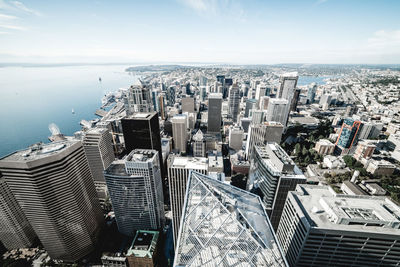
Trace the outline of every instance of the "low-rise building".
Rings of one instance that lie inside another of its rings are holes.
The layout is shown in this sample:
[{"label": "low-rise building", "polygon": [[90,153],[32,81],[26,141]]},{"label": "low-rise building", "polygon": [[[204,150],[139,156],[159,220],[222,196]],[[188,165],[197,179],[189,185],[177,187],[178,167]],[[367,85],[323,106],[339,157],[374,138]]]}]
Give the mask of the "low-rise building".
[{"label": "low-rise building", "polygon": [[325,155],[329,155],[333,154],[335,147],[335,145],[327,139],[320,139],[316,144],[314,149],[316,150],[318,154]]},{"label": "low-rise building", "polygon": [[369,172],[374,175],[392,175],[396,168],[395,165],[385,160],[371,160],[369,163],[367,168],[365,169]]},{"label": "low-rise building", "polygon": [[129,267],[149,267],[156,266],[159,262],[159,256],[158,252],[159,252],[158,246],[159,236],[159,232],[155,231],[150,231],[138,230],[136,234],[131,246],[128,250],[126,256],[128,263]]}]

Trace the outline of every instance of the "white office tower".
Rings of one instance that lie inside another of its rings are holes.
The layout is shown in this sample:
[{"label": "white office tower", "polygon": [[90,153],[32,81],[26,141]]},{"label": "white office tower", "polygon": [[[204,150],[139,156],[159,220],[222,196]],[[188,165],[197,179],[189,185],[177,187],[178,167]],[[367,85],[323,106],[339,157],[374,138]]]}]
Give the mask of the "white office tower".
[{"label": "white office tower", "polygon": [[274,98],[269,100],[268,108],[266,117],[266,121],[270,122],[271,121],[280,122],[285,128],[286,126],[290,109],[288,108],[289,104],[288,100],[281,98]]},{"label": "white office tower", "polygon": [[279,144],[281,141],[283,130],[283,125],[278,122],[266,122],[261,124],[251,124],[249,128],[245,151],[248,159],[251,159],[254,152],[254,147],[257,145],[262,145],[268,142],[275,142]]},{"label": "white office tower", "polygon": [[193,142],[192,146],[193,154],[194,157],[205,157],[206,155],[206,142],[203,135],[202,131],[199,129],[195,135],[193,137]]},{"label": "white office tower", "polygon": [[240,91],[238,86],[235,82],[231,87],[229,93],[229,112],[232,117],[233,121],[233,122],[237,122],[239,113]]},{"label": "white office tower", "polygon": [[182,217],[182,224],[179,230],[179,237],[175,251],[174,266],[264,266],[288,266],[276,237],[266,214],[262,203],[259,197],[253,194],[198,173],[192,172],[189,177]]},{"label": "white office tower", "polygon": [[342,195],[335,193],[329,186],[298,185],[295,192],[289,192],[277,233],[278,240],[279,240],[290,266],[305,266],[309,267],[318,266],[399,266],[400,252],[400,207],[388,198],[383,197],[361,196]]},{"label": "white office tower", "polygon": [[0,173],[0,242],[5,246],[7,250],[30,247],[33,243],[35,239],[36,235],[32,227],[29,223],[21,208],[18,203],[7,184],[4,178],[2,178]]},{"label": "white office tower", "polygon": [[264,122],[265,118],[265,112],[262,110],[252,110],[252,114],[251,123],[254,124],[260,124]]},{"label": "white office tower", "polygon": [[181,104],[182,108],[182,112],[194,113],[195,111],[195,102],[193,97],[184,97],[183,99],[182,97]]},{"label": "white office tower", "polygon": [[265,83],[261,83],[256,86],[256,90],[255,99],[260,100],[262,96],[263,97],[267,95],[266,94],[267,87]]},{"label": "white office tower", "polygon": [[330,106],[329,105],[331,104],[332,100],[332,95],[330,94],[323,94],[320,99],[319,104],[323,106],[326,105]]},{"label": "white office tower", "polygon": [[84,149],[89,165],[94,181],[96,189],[100,202],[104,202],[107,195],[107,190],[106,183],[104,177],[104,170],[113,162],[114,158],[114,152],[113,148],[112,137],[108,129],[104,128],[92,128],[85,132],[83,140],[83,145]]},{"label": "white office tower", "polygon": [[283,74],[280,78],[280,87],[277,94],[277,98],[281,98],[286,99],[290,103],[293,98],[294,92],[297,85],[298,77],[298,73],[296,72],[291,72],[293,73],[289,73]]},{"label": "white office tower", "polygon": [[295,189],[297,184],[306,183],[306,178],[300,169],[296,166],[294,162],[284,150],[276,143],[268,143],[265,145],[255,146],[255,154],[251,161],[250,166],[249,185],[260,189],[263,195],[262,199],[266,207],[268,215],[270,216],[272,226],[276,230],[278,227],[279,222],[288,192]]},{"label": "white office tower", "polygon": [[241,150],[243,145],[244,132],[242,128],[239,126],[231,126],[229,130],[229,147],[237,151]]},{"label": "white office tower", "polygon": [[10,154],[0,160],[0,171],[39,239],[52,259],[73,262],[78,260],[93,251],[103,220],[102,214],[88,162],[82,145],[80,141],[63,141],[47,144],[37,144],[29,148]]},{"label": "white office tower", "polygon": [[178,237],[178,232],[181,219],[182,210],[186,191],[187,180],[189,176],[190,171],[194,171],[205,174],[208,174],[208,162],[207,158],[193,157],[181,157],[170,155],[167,161],[168,168],[168,172],[169,192],[172,215],[173,236],[174,240],[174,247]]},{"label": "white office tower", "polygon": [[208,111],[207,132],[212,132],[219,133],[221,128],[221,119],[222,99],[222,94],[220,93],[210,93],[208,99]]},{"label": "white office tower", "polygon": [[152,111],[152,107],[153,105],[149,88],[142,86],[132,85],[127,91],[125,94],[124,98],[124,102],[127,115],[132,115],[133,113],[140,112],[150,112]]},{"label": "white office tower", "polygon": [[207,81],[208,81],[207,77],[201,75],[199,78],[199,85],[202,86],[206,86],[207,85]]},{"label": "white office tower", "polygon": [[104,173],[108,188],[119,232],[128,236],[132,236],[136,230],[156,230],[162,228],[164,224],[164,208],[161,176],[158,152],[155,150],[135,149],[123,160],[115,160]]},{"label": "white office tower", "polygon": [[178,150],[182,153],[186,153],[187,139],[187,130],[188,126],[187,121],[187,116],[183,115],[176,115],[171,119],[172,125],[172,131],[174,144],[174,148]]}]

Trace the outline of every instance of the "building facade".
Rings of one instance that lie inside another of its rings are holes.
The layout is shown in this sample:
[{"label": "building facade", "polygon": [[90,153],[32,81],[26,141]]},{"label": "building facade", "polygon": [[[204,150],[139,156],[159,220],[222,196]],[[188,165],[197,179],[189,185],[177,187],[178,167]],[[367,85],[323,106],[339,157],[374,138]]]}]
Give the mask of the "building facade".
[{"label": "building facade", "polygon": [[186,153],[187,142],[187,138],[188,134],[187,131],[188,125],[187,120],[187,116],[183,115],[176,115],[171,119],[172,125],[173,138],[174,144],[174,148],[178,150],[182,153]]},{"label": "building facade", "polygon": [[288,192],[295,189],[297,184],[306,183],[306,178],[301,171],[283,149],[276,143],[268,143],[265,145],[255,147],[255,156],[251,161],[250,178],[249,180],[255,188],[259,188],[263,195],[262,199],[264,203],[271,220],[272,225],[275,230],[277,229]]},{"label": "building facade", "polygon": [[186,189],[187,181],[190,171],[194,171],[205,174],[208,174],[208,162],[207,158],[202,158],[198,157],[194,158],[184,157],[180,157],[171,155],[168,159],[168,173],[169,189],[170,203],[172,214],[173,221],[172,224],[173,228],[174,244],[175,245],[177,240],[182,211]]},{"label": "building facade", "polygon": [[251,193],[208,177],[199,173],[191,172],[188,183],[182,217],[182,224],[179,230],[179,237],[176,247],[175,253],[174,266],[282,266],[288,266],[276,238],[263,205],[259,197]]},{"label": "building facade", "polygon": [[107,195],[107,189],[103,173],[106,168],[113,162],[114,158],[114,153],[112,141],[112,137],[108,129],[104,128],[92,128],[85,132],[83,140],[83,145],[86,156],[88,160],[89,166],[93,176],[96,189],[100,202],[104,202]]},{"label": "building facade", "polygon": [[7,250],[30,247],[33,243],[35,241],[36,235],[33,229],[18,203],[7,184],[5,180],[0,173],[0,242],[5,246]]},{"label": "building facade", "polygon": [[210,93],[208,99],[208,115],[207,128],[207,132],[214,132],[219,133],[221,128],[221,120],[222,100],[222,94],[218,93]]},{"label": "building facade", "polygon": [[0,160],[0,170],[17,201],[51,259],[73,262],[87,255],[94,249],[103,220],[101,210],[89,165],[80,141],[63,141],[49,144],[37,144],[27,149],[16,152],[5,157]]},{"label": "building facade", "polygon": [[396,204],[387,198],[382,197],[342,195],[335,193],[329,186],[299,185],[295,192],[289,192],[277,232],[277,236],[290,266],[308,267],[319,266],[354,266],[358,267],[371,266],[399,266],[400,246],[398,241],[400,237],[399,221],[400,209]]},{"label": "building facade", "polygon": [[135,230],[145,229],[150,230],[157,230],[164,226],[164,205],[161,176],[158,152],[154,150],[135,149],[123,160],[116,160],[104,172],[119,232],[128,236],[132,236]]}]

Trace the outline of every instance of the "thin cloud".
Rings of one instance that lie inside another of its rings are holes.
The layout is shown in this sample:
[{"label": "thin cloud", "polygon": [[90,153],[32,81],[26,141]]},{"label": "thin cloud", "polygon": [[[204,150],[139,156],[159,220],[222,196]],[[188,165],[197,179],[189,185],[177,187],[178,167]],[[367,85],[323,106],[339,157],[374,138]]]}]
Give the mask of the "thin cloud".
[{"label": "thin cloud", "polygon": [[236,20],[242,22],[246,22],[246,13],[240,4],[240,1],[234,0],[176,0],[181,4],[195,11],[200,15],[207,17],[228,17],[231,19]]},{"label": "thin cloud", "polygon": [[192,9],[200,13],[211,13],[215,14],[217,12],[218,6],[218,1],[216,0],[179,0],[179,2]]},{"label": "thin cloud", "polygon": [[15,16],[3,14],[0,13],[0,20],[13,20],[18,18]]},{"label": "thin cloud", "polygon": [[13,30],[25,31],[28,29],[22,26],[14,25],[4,24],[0,24],[0,28],[8,29]]},{"label": "thin cloud", "polygon": [[9,32],[0,31],[0,35],[4,35],[11,34]]},{"label": "thin cloud", "polygon": [[17,1],[11,1],[11,2],[16,8],[25,12],[28,13],[38,16],[41,16],[41,13],[33,9],[29,8],[22,3],[23,2]]},{"label": "thin cloud", "polygon": [[315,5],[319,5],[324,3],[328,1],[329,0],[317,0],[315,3]]}]

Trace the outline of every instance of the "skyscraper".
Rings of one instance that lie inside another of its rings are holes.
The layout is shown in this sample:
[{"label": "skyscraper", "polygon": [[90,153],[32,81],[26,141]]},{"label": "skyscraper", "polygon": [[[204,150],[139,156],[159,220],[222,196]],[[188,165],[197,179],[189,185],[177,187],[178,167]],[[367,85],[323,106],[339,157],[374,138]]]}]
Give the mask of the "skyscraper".
[{"label": "skyscraper", "polygon": [[221,119],[222,99],[222,94],[218,93],[210,93],[208,99],[208,113],[207,132],[212,132],[219,133],[221,128]]},{"label": "skyscraper", "polygon": [[52,259],[74,262],[91,252],[94,248],[103,218],[88,162],[81,141],[62,141],[49,144],[38,144],[27,149],[16,152],[5,157],[0,160],[0,170],[17,201],[44,247]]},{"label": "skyscraper", "polygon": [[358,139],[359,130],[361,130],[362,125],[361,121],[356,121],[350,118],[346,118],[343,123],[336,142],[336,145],[341,147],[343,148],[350,149],[353,145],[357,143]]},{"label": "skyscraper", "polygon": [[187,131],[188,125],[187,120],[187,116],[183,115],[176,115],[171,119],[172,125],[173,137],[174,145],[175,149],[179,150],[179,152],[184,153],[186,153],[187,139],[187,135],[188,135]]},{"label": "skyscraper", "polygon": [[269,100],[269,101],[266,119],[266,121],[272,121],[279,122],[285,127],[286,127],[289,113],[288,103],[289,104],[288,100],[281,98],[273,98]]},{"label": "skyscraper", "polygon": [[123,160],[115,160],[104,173],[117,222],[118,230],[125,235],[130,236],[134,235],[134,230],[147,229],[160,229],[164,224],[164,208],[162,183],[158,153],[156,150],[135,149]]},{"label": "skyscraper", "polygon": [[317,87],[318,86],[314,83],[312,83],[308,89],[307,94],[307,102],[310,104],[314,103]]},{"label": "skyscraper", "polygon": [[194,113],[195,111],[195,102],[193,97],[185,97],[181,99],[182,110],[182,114],[183,112]]},{"label": "skyscraper", "polygon": [[298,185],[295,192],[289,192],[277,232],[277,236],[290,266],[305,266],[309,267],[320,266],[399,266],[400,234],[400,207],[386,197],[357,196],[338,194],[328,186]]},{"label": "skyscraper", "polygon": [[260,124],[250,124],[249,131],[246,144],[246,154],[248,159],[251,159],[254,152],[254,147],[257,145],[262,145],[268,142],[273,142],[280,143],[283,131],[283,125],[278,122],[267,122]]},{"label": "skyscraper", "polygon": [[237,151],[241,150],[243,145],[243,141],[244,133],[243,129],[239,126],[231,126],[229,130],[229,147]]},{"label": "skyscraper", "polygon": [[193,142],[192,146],[193,152],[193,156],[196,157],[205,157],[206,155],[206,144],[202,131],[199,129],[193,137],[192,136]]},{"label": "skyscraper", "polygon": [[132,85],[125,94],[124,99],[125,108],[127,115],[130,115],[137,112],[151,112],[152,110],[152,99],[150,93],[150,89],[145,86],[141,85],[143,86]]},{"label": "skyscraper", "polygon": [[288,191],[294,190],[297,184],[304,183],[306,182],[306,178],[290,157],[286,153],[277,143],[268,143],[265,145],[255,147],[255,155],[251,161],[250,177],[249,181],[256,187],[260,188],[263,195],[262,199],[266,207],[267,213],[269,214],[273,228],[277,229]]},{"label": "skyscraper", "polygon": [[[136,113],[121,120],[123,134],[125,141],[125,146],[128,153],[135,149],[153,149],[157,151],[159,156],[160,165],[163,166],[162,156],[161,141],[160,130],[158,116],[156,112],[151,112],[147,113]],[[165,171],[163,167],[161,167],[161,171],[162,177],[165,177]]]},{"label": "skyscraper", "polygon": [[290,105],[290,111],[296,111],[297,109],[298,102],[300,97],[301,90],[300,89],[296,89],[294,92],[294,95]]},{"label": "skyscraper", "polygon": [[105,199],[107,194],[107,190],[103,172],[114,160],[114,154],[112,141],[112,137],[108,129],[104,128],[92,128],[85,132],[83,141],[83,145],[84,149],[94,181],[98,195],[100,201],[103,202]]},{"label": "skyscraper", "polygon": [[238,86],[235,82],[231,87],[229,93],[229,112],[232,117],[233,121],[233,122],[237,122],[239,113],[240,92]]},{"label": "skyscraper", "polygon": [[33,243],[35,239],[36,235],[33,229],[18,203],[7,184],[4,178],[0,175],[0,242],[9,250],[30,247]]},{"label": "skyscraper", "polygon": [[177,241],[179,228],[186,189],[187,181],[190,171],[195,171],[200,173],[207,174],[208,172],[208,162],[207,158],[193,157],[195,158],[185,157],[181,157],[170,155],[168,159],[168,172],[169,190],[170,202],[173,220],[172,224],[173,228],[174,246]]},{"label": "skyscraper", "polygon": [[179,237],[176,247],[174,266],[287,266],[287,264],[261,201],[259,197],[253,194],[195,172],[191,172],[188,183],[182,217],[182,224],[179,230]]},{"label": "skyscraper", "polygon": [[282,98],[287,100],[290,104],[293,97],[296,86],[297,86],[298,76],[297,72],[292,72],[294,73],[287,73],[281,76],[280,79],[280,86],[277,94],[277,98]]},{"label": "skyscraper", "polygon": [[257,103],[257,99],[247,99],[246,102],[245,112],[244,117],[251,117],[252,115],[252,110],[255,109],[256,109]]}]

